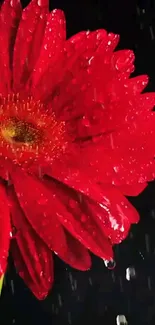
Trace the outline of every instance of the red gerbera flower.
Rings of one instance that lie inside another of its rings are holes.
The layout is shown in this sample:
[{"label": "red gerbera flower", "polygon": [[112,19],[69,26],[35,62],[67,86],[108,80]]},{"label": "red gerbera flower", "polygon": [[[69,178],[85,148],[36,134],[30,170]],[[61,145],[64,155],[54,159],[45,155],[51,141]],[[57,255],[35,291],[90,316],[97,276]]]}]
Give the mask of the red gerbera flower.
[{"label": "red gerbera flower", "polygon": [[138,195],[146,186],[148,181],[154,179],[154,164],[155,142],[151,141],[155,132],[154,124],[155,114],[151,111],[155,103],[155,93],[142,93],[148,81],[147,75],[128,79],[134,68],[133,64],[134,58],[132,51],[126,50],[113,52],[119,40],[118,36],[103,30],[91,32],[81,32],[66,41],[65,20],[62,10],[54,10],[49,14],[47,1],[33,0],[26,9],[22,10],[18,0],[5,0],[0,10],[0,75],[0,191],[1,195],[0,208],[0,276],[5,272],[9,247],[19,274],[37,297],[41,299],[46,296],[53,283],[52,251],[68,264],[80,270],[90,269],[91,260],[88,250],[105,260],[113,259],[112,245],[119,243],[127,236],[131,224],[139,221],[138,213],[123,195]]}]

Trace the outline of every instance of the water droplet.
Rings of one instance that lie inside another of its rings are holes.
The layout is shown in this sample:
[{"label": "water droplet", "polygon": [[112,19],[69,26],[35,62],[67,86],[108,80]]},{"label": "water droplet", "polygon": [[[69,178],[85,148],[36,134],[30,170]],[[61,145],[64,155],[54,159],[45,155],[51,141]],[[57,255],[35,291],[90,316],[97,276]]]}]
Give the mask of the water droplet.
[{"label": "water droplet", "polygon": [[38,204],[41,205],[45,205],[48,201],[48,199],[44,197],[42,197],[42,199],[41,197],[39,201],[38,199]]},{"label": "water droplet", "polygon": [[109,260],[104,260],[104,263],[106,267],[110,270],[113,270],[115,268],[116,264],[115,260],[111,259],[112,260],[107,261]]},{"label": "water droplet", "polygon": [[82,124],[86,127],[90,127],[90,123],[88,119],[84,116],[82,120]]},{"label": "water droplet", "polygon": [[126,269],[126,279],[129,281],[134,278],[135,278],[136,274],[136,272],[134,268],[135,267],[130,267]]},{"label": "water droplet", "polygon": [[16,5],[16,1],[12,0],[10,2],[10,6],[13,7]]},{"label": "water droplet", "polygon": [[125,316],[123,315],[118,315],[116,319],[116,324],[119,325],[127,325],[128,323]]},{"label": "water droplet", "polygon": [[26,20],[27,18],[27,13],[24,9],[22,15],[22,20]]},{"label": "water droplet", "polygon": [[16,227],[12,226],[10,233],[10,239],[12,239],[16,236],[17,232],[17,231]]},{"label": "water droplet", "polygon": [[48,5],[48,1],[46,0],[38,0],[37,4],[38,2],[38,6],[43,7],[43,6],[47,6]]},{"label": "water droplet", "polygon": [[144,261],[144,256],[140,251],[139,254]]}]

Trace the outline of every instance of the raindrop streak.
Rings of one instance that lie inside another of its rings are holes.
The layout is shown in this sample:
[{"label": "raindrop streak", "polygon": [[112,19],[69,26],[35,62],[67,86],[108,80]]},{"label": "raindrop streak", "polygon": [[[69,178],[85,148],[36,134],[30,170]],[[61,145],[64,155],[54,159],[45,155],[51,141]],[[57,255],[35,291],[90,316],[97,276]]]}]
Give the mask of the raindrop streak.
[{"label": "raindrop streak", "polygon": [[68,312],[68,323],[71,324],[72,324],[71,313],[72,312]]},{"label": "raindrop streak", "polygon": [[11,290],[13,296],[14,294],[14,283],[12,279],[10,282],[11,286]]},{"label": "raindrop streak", "polygon": [[73,277],[70,271],[69,274],[69,279],[72,286],[73,283]]},{"label": "raindrop streak", "polygon": [[145,238],[146,250],[148,254],[150,250],[150,246],[149,248],[150,245],[149,244],[149,238],[148,234],[145,234]]},{"label": "raindrop streak", "polygon": [[148,288],[151,292],[151,279],[149,275],[147,281],[148,279]]},{"label": "raindrop streak", "polygon": [[116,264],[115,260],[109,260],[111,261],[105,260],[104,259],[104,263],[106,267],[110,270],[113,270],[115,268]]},{"label": "raindrop streak", "polygon": [[56,305],[52,304],[52,313],[55,313],[55,306]]},{"label": "raindrop streak", "polygon": [[58,294],[58,301],[60,308],[62,305],[62,298],[60,294]]},{"label": "raindrop streak", "polygon": [[155,219],[155,210],[151,210],[151,212],[150,213],[152,218]]},{"label": "raindrop streak", "polygon": [[155,36],[154,37],[154,32],[152,26],[149,27],[151,36],[151,40],[154,40]]},{"label": "raindrop streak", "polygon": [[124,291],[123,288],[123,282],[121,276],[119,279],[120,287],[120,291],[123,292]]},{"label": "raindrop streak", "polygon": [[113,282],[115,282],[116,278],[115,279],[115,275],[113,271],[111,274]]},{"label": "raindrop streak", "polygon": [[92,279],[93,278],[89,277],[89,283],[92,287]]},{"label": "raindrop streak", "polygon": [[140,251],[139,254],[144,261],[144,256]]}]

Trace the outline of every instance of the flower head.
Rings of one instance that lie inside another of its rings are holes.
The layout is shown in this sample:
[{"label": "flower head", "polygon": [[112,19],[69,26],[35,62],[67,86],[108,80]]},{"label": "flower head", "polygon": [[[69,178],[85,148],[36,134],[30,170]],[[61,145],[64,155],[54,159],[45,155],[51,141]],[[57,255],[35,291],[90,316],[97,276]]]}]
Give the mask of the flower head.
[{"label": "flower head", "polygon": [[49,13],[47,0],[34,0],[22,11],[19,0],[5,0],[0,11],[0,75],[0,191],[1,195],[0,210],[0,278],[5,271],[9,248],[20,276],[40,300],[46,296],[53,283],[53,268],[52,251],[64,261],[79,270],[88,270],[92,264],[88,250],[106,261],[111,261],[113,257],[112,246],[125,239],[132,223],[137,223],[139,219],[138,213],[125,197],[137,195],[147,186],[147,182],[154,179],[154,163],[155,145],[152,139],[155,133],[153,108],[155,103],[155,93],[142,93],[148,82],[147,76],[132,78],[130,76],[134,69],[134,53],[128,50],[114,51],[120,37],[101,29],[93,32],[81,32],[66,40],[65,19],[62,11],[54,10]]}]

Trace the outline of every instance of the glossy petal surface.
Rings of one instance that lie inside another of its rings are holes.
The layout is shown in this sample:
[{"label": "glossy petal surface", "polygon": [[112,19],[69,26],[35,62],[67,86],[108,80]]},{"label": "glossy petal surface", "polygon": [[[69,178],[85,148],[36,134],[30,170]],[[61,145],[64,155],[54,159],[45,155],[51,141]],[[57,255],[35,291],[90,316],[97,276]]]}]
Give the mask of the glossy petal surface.
[{"label": "glossy petal surface", "polygon": [[32,0],[26,8],[22,9],[19,0],[5,0],[0,9],[0,111],[0,208],[1,212],[0,223],[0,277],[5,272],[11,233],[11,250],[18,272],[28,286],[39,299],[43,299],[48,293],[54,281],[52,253],[56,253],[64,262],[80,270],[88,270],[91,265],[90,251],[103,259],[109,260],[113,258],[112,246],[119,243],[127,237],[131,224],[139,222],[139,214],[125,196],[135,196],[140,194],[155,177],[155,140],[155,114],[153,109],[155,105],[155,93],[144,93],[149,80],[146,75],[129,78],[134,69],[134,53],[130,50],[116,49],[120,37],[103,29],[92,31],[83,31],[66,40],[66,23],[64,13],[57,9],[49,12],[48,0]]},{"label": "glossy petal surface", "polygon": [[10,218],[9,207],[7,199],[5,187],[0,183],[0,278],[5,272],[7,264],[7,260],[9,248],[10,236],[11,227],[10,226]]},{"label": "glossy petal surface", "polygon": [[11,185],[8,190],[8,194],[10,205],[11,218],[14,229],[14,236],[12,240],[11,247],[11,252],[14,259],[15,265],[20,276],[24,279],[25,283],[29,286],[33,293],[40,299],[44,299],[47,295],[52,286],[54,278],[53,269],[53,261],[51,252],[41,239],[37,235],[28,222],[25,217],[20,207],[13,188]]}]

